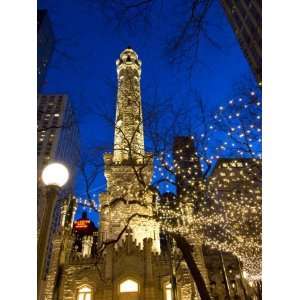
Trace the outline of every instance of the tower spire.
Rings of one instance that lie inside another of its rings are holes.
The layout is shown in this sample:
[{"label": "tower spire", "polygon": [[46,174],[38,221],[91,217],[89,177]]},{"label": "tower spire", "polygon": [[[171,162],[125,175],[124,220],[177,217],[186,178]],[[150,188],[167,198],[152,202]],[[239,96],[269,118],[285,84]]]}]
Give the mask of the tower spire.
[{"label": "tower spire", "polygon": [[130,160],[138,161],[142,160],[144,153],[144,139],[142,115],[141,94],[140,88],[141,68],[141,63],[136,52],[129,47],[128,46],[120,55],[116,62],[118,78],[118,92],[117,97],[116,120],[115,125],[114,146],[113,161],[120,163]]}]

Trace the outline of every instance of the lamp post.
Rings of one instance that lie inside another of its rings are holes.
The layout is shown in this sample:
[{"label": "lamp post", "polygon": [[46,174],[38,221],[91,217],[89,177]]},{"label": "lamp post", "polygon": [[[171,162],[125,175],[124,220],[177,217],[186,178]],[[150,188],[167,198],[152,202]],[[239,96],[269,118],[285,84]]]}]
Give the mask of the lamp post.
[{"label": "lamp post", "polygon": [[47,189],[46,194],[46,204],[43,218],[41,223],[39,236],[37,244],[37,277],[38,297],[40,297],[40,288],[44,272],[45,264],[45,260],[47,252],[47,248],[50,232],[52,221],[53,212],[57,195],[60,188],[65,185],[69,178],[69,173],[67,169],[63,164],[59,163],[49,163],[44,169],[42,173],[42,182],[46,185]]}]

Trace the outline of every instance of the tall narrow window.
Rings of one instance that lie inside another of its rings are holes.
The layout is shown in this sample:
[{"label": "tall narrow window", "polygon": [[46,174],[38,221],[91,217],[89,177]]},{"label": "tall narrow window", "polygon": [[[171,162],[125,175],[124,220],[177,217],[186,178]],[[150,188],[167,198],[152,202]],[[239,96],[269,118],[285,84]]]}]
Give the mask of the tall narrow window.
[{"label": "tall narrow window", "polygon": [[86,286],[82,286],[78,291],[78,295],[77,300],[92,300],[92,291],[90,287]]}]

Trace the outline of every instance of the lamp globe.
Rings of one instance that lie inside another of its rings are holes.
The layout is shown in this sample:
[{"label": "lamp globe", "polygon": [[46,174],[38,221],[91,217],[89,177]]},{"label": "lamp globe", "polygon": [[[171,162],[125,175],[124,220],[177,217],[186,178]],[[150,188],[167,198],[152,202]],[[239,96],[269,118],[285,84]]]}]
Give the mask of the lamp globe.
[{"label": "lamp globe", "polygon": [[54,186],[61,187],[66,184],[69,178],[69,172],[68,170],[63,164],[55,162],[56,163],[51,163],[47,165],[44,169],[42,173],[42,180],[45,185],[50,186],[50,185]]}]

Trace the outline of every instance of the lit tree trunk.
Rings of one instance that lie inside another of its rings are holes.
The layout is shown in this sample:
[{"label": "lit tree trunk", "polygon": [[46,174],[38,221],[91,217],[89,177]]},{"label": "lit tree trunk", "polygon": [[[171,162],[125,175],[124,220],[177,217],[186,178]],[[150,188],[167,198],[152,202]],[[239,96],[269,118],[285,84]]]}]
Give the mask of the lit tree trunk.
[{"label": "lit tree trunk", "polygon": [[169,257],[170,269],[171,273],[171,277],[170,282],[171,282],[172,290],[173,300],[178,300],[177,286],[176,273],[176,268],[174,264],[174,251],[173,242],[172,238],[169,237],[169,235],[167,235],[167,249]]},{"label": "lit tree trunk", "polygon": [[246,300],[248,300],[249,299],[247,294],[246,289],[244,285],[244,283],[242,271],[240,260],[237,258],[236,258],[237,260],[239,269],[240,277],[241,284],[243,291],[244,296]]},{"label": "lit tree trunk", "polygon": [[172,235],[176,242],[177,247],[181,250],[184,259],[187,264],[187,265],[195,283],[197,287],[198,292],[201,298],[201,300],[211,300],[209,293],[202,275],[198,268],[196,263],[192,254],[192,248],[185,238],[179,235],[173,234],[175,235]]},{"label": "lit tree trunk", "polygon": [[262,300],[262,282],[261,280],[257,282],[256,281],[257,291],[258,300]]},{"label": "lit tree trunk", "polygon": [[230,300],[231,298],[230,288],[229,284],[225,266],[222,252],[219,253],[221,262],[223,275],[226,289],[227,296]]}]

